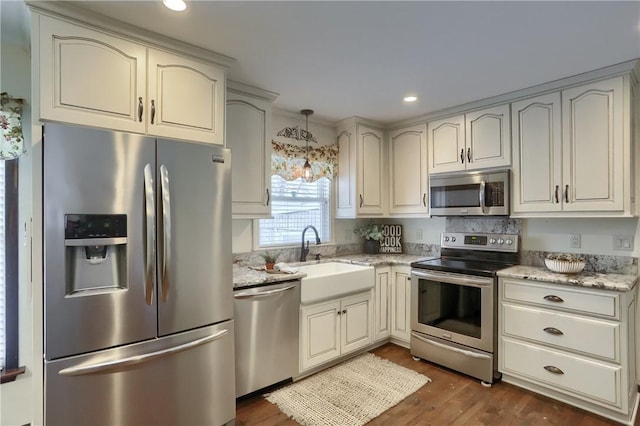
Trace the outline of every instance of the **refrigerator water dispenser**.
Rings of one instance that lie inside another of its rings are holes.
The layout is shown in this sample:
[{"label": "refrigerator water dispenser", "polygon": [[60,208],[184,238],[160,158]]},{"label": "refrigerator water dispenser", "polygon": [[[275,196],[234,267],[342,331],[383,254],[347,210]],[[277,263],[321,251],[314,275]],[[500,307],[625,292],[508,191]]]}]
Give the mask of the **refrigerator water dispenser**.
[{"label": "refrigerator water dispenser", "polygon": [[65,214],[65,264],[66,296],[89,294],[96,292],[115,291],[127,288],[127,238],[126,215],[72,214]]}]

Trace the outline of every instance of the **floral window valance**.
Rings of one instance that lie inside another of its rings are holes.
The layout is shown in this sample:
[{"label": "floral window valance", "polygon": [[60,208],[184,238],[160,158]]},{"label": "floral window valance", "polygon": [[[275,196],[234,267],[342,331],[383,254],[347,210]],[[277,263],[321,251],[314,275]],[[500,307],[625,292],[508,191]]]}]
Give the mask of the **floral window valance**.
[{"label": "floral window valance", "polygon": [[[302,170],[305,162],[306,154],[305,148],[295,145],[273,141],[272,139],[272,173],[280,176],[286,180],[294,180],[302,177]],[[314,148],[309,147],[308,158],[312,168],[313,176],[314,181],[324,177],[332,179],[338,174],[338,145],[325,145]]]},{"label": "floral window valance", "polygon": [[11,160],[17,158],[25,152],[24,145],[24,138],[22,132],[22,124],[21,119],[23,100],[14,98],[4,92],[0,94],[0,127],[1,131],[0,142],[0,160]]}]

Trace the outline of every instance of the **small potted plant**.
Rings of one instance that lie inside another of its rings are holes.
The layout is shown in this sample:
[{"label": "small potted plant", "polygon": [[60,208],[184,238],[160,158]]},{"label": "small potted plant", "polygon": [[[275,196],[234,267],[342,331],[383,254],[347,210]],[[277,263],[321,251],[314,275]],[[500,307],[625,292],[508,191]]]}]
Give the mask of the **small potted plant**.
[{"label": "small potted plant", "polygon": [[354,233],[364,238],[365,238],[364,249],[365,253],[370,254],[375,254],[379,253],[380,245],[380,241],[383,237],[383,225],[372,222],[374,221],[369,221],[369,222],[354,229]]},{"label": "small potted plant", "polygon": [[265,251],[258,254],[264,259],[265,263],[265,269],[268,270],[273,270],[275,264],[280,254],[280,253],[277,252]]}]

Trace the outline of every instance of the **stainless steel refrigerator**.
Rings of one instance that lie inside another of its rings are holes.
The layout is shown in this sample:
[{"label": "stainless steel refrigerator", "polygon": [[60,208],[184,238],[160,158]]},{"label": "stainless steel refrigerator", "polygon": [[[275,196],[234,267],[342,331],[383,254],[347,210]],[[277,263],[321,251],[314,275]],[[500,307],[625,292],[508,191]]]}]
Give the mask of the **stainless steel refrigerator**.
[{"label": "stainless steel refrigerator", "polygon": [[55,124],[45,124],[43,139],[44,294],[45,425],[219,425],[234,421],[235,414],[235,384],[231,241],[230,152],[222,147]]}]

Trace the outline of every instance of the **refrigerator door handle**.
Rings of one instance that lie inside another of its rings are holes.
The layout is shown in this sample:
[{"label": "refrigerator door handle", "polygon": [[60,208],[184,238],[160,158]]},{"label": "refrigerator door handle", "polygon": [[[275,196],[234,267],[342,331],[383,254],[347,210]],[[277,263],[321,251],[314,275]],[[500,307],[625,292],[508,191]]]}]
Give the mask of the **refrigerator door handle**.
[{"label": "refrigerator door handle", "polygon": [[161,179],[162,214],[163,230],[163,246],[161,279],[162,301],[167,303],[169,296],[170,285],[168,265],[170,265],[171,257],[171,208],[170,199],[169,176],[168,171],[165,165],[161,165],[160,169]]},{"label": "refrigerator door handle", "polygon": [[145,354],[133,356],[117,360],[108,361],[85,365],[79,365],[66,368],[59,371],[58,374],[62,376],[76,376],[92,374],[104,373],[109,371],[118,370],[134,365],[150,361],[159,358],[171,355],[197,347],[220,339],[228,334],[229,330],[225,329],[208,336],[194,340],[189,342],[165,349]]},{"label": "refrigerator door handle", "polygon": [[156,232],[155,227],[155,206],[154,187],[152,170],[150,164],[146,164],[144,168],[144,188],[145,198],[146,236],[145,259],[145,300],[147,305],[151,305],[153,300],[155,273],[155,236]]}]

